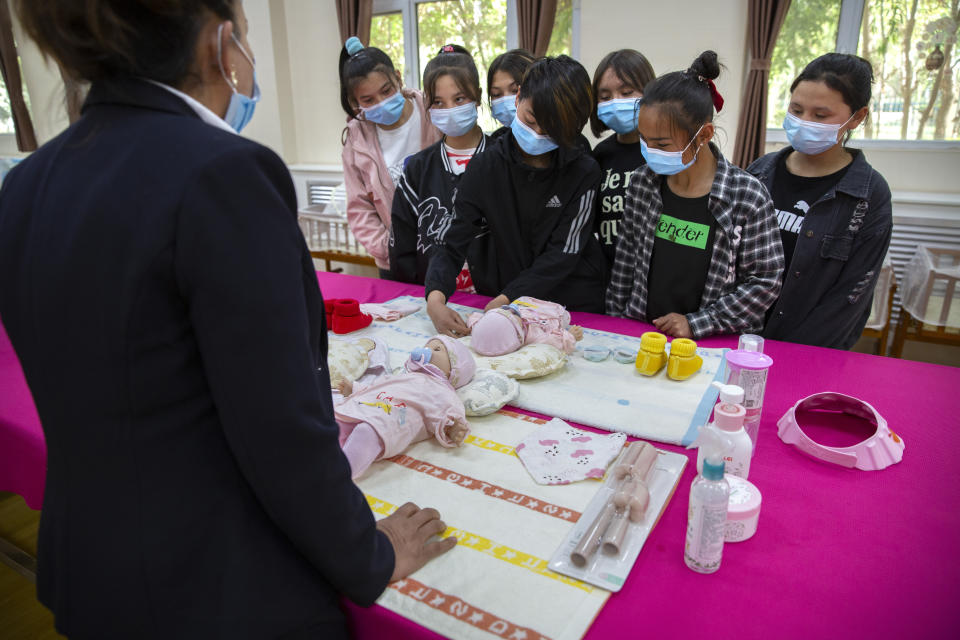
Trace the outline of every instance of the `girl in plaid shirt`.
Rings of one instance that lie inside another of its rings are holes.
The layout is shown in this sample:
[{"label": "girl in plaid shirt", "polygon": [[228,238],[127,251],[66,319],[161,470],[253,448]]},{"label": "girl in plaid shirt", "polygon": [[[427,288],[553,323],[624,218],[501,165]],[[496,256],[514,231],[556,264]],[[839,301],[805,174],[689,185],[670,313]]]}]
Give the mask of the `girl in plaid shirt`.
[{"label": "girl in plaid shirt", "polygon": [[724,103],[712,81],[720,75],[716,52],[706,51],[686,71],[664,74],[645,87],[643,101],[638,111],[638,128],[646,165],[639,168],[629,189],[606,301],[606,313],[654,323],[658,330],[675,337],[700,338],[714,334],[760,331],[765,313],[779,294],[784,261],[778,225],[771,199],[760,181],[726,161],[712,140],[714,134],[713,115]]}]

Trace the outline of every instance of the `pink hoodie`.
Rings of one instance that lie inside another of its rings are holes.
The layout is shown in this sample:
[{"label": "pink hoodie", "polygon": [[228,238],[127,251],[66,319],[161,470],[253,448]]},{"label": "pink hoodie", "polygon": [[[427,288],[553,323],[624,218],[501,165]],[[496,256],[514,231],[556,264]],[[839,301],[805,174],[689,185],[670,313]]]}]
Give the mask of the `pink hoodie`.
[{"label": "pink hoodie", "polygon": [[[392,204],[395,187],[385,163],[377,135],[376,124],[359,119],[352,119],[348,122],[342,157],[342,161],[347,200],[347,218],[352,233],[374,259],[380,269],[389,269],[388,246]],[[439,140],[442,134],[432,123],[419,90],[402,89],[404,96],[413,99],[415,112],[411,117],[421,117],[421,150]]]}]

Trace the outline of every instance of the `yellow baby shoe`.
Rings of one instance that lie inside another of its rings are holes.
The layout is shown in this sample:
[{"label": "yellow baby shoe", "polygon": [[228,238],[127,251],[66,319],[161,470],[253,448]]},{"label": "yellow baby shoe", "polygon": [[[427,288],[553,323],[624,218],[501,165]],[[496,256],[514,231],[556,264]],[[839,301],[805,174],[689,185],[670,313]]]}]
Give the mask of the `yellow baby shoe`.
[{"label": "yellow baby shoe", "polygon": [[696,354],[697,345],[695,341],[683,338],[679,338],[672,341],[671,346],[667,370],[668,377],[675,380],[684,380],[695,374],[701,368],[703,361],[701,357]]},{"label": "yellow baby shoe", "polygon": [[664,367],[667,362],[667,355],[665,351],[666,340],[666,336],[657,332],[647,332],[642,334],[641,339],[641,347],[637,355],[635,363],[636,368],[642,375],[651,376],[655,375]]}]

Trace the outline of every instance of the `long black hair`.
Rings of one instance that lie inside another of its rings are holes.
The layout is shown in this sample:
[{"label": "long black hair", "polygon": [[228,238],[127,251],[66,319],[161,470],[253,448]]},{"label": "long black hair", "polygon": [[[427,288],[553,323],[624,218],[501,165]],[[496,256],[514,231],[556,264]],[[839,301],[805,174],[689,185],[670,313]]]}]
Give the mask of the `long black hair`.
[{"label": "long black hair", "polygon": [[713,94],[709,83],[720,76],[720,66],[716,52],[707,50],[700,54],[687,70],[671,72],[660,76],[644,87],[643,107],[657,106],[661,115],[669,119],[672,126],[686,133],[692,138],[704,124],[713,120],[714,110]]},{"label": "long black hair", "polygon": [[392,61],[388,55],[380,49],[375,47],[364,47],[353,54],[349,53],[345,44],[342,49],[339,62],[340,90],[340,99],[341,105],[348,118],[352,119],[356,117],[357,106],[353,96],[353,89],[358,82],[373,72],[382,72],[393,82],[396,77],[395,68]]}]

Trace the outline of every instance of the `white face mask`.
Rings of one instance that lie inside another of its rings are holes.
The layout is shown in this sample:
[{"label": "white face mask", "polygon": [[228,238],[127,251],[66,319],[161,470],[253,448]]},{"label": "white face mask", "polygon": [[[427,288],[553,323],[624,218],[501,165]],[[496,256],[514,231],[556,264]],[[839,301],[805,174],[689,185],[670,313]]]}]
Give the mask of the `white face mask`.
[{"label": "white face mask", "polygon": [[830,124],[814,122],[801,119],[787,112],[783,125],[790,145],[798,152],[809,155],[816,155],[824,152],[838,143],[840,130],[853,119],[854,115],[842,124]]}]

